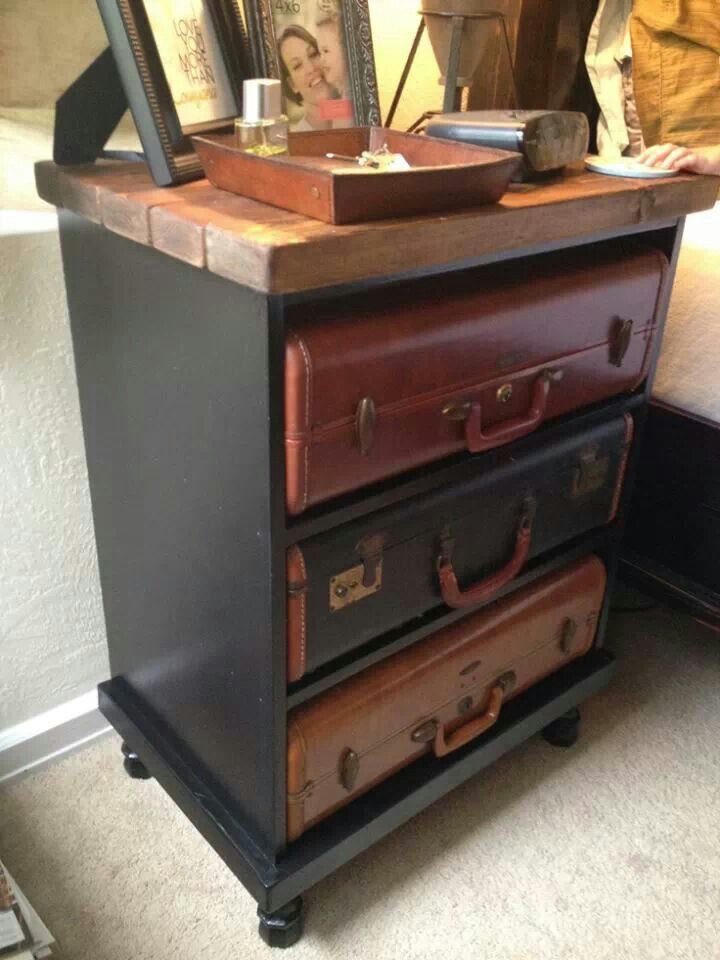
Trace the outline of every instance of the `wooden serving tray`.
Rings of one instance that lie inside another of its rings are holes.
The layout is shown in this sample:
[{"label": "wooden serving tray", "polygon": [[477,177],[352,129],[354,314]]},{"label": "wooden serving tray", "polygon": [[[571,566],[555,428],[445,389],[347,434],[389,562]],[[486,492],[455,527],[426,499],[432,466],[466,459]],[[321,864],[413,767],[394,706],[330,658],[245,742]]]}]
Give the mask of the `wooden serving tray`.
[{"label": "wooden serving tray", "polygon": [[[289,155],[265,158],[249,154],[236,147],[233,134],[192,137],[194,146],[209,181],[219,188],[333,224],[343,224],[457,209],[497,202],[506,191],[511,178],[522,160],[519,154],[373,127],[290,134]],[[366,150],[380,149],[385,143],[392,153],[401,153],[411,166],[411,170],[392,172],[371,171],[354,164],[325,158],[328,152],[356,157]]]}]

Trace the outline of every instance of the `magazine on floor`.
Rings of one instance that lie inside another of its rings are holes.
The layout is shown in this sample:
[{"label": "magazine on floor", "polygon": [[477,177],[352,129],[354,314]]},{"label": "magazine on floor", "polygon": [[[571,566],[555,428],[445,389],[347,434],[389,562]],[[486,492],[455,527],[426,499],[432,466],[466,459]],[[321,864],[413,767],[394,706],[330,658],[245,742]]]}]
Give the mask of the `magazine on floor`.
[{"label": "magazine on floor", "polygon": [[50,945],[53,941],[51,934],[19,889],[0,860],[0,958],[15,960],[43,960],[51,955]]}]

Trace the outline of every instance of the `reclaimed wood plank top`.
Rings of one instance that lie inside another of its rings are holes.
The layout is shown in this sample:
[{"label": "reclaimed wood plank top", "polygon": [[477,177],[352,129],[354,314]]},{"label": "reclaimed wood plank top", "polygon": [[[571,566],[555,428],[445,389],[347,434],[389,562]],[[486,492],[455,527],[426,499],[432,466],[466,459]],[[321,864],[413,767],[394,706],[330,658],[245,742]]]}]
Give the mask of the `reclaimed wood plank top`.
[{"label": "reclaimed wood plank top", "polygon": [[46,160],[35,165],[38,194],[47,202],[69,210],[130,239],[264,293],[290,293],[476,260],[485,256],[673,219],[714,206],[720,179],[685,175],[655,181],[604,177],[575,167],[551,182],[514,185],[499,203],[441,215],[436,214],[345,226],[333,226],[213,188],[205,179],[172,188],[156,188],[144,164],[109,160],[79,167],[61,167]]}]

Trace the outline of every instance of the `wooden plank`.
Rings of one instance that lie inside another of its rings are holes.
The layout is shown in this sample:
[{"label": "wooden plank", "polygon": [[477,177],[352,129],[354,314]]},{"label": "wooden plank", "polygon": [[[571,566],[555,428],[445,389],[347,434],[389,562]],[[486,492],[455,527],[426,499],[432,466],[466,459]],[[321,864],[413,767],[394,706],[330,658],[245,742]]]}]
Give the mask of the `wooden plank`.
[{"label": "wooden plank", "polygon": [[57,205],[76,213],[96,223],[102,224],[101,198],[105,194],[125,192],[134,188],[139,190],[152,188],[153,183],[144,165],[139,163],[128,163],[121,161],[101,161],[93,165],[59,168],[58,173],[59,201]]},{"label": "wooden plank", "polygon": [[[591,200],[585,199],[572,203],[572,212],[551,205],[510,208],[500,206],[482,217],[474,216],[442,218],[427,224],[422,232],[402,221],[386,226],[376,244],[369,243],[366,235],[358,234],[339,244],[329,237],[314,242],[312,259],[299,245],[277,249],[267,281],[271,290],[297,291],[317,286],[356,281],[421,267],[432,267],[479,258],[488,254],[519,249],[640,221],[638,201],[619,195],[607,197],[601,207]],[[628,212],[634,213],[629,221]]]},{"label": "wooden plank", "polygon": [[284,292],[274,279],[274,271],[272,264],[275,252],[272,232],[265,230],[254,242],[245,235],[241,243],[237,242],[236,225],[229,225],[226,229],[214,222],[207,225],[205,232],[205,247],[207,268],[213,273],[263,292]]},{"label": "wooden plank", "polygon": [[666,182],[666,188],[653,191],[644,191],[641,196],[641,217],[643,222],[667,219],[686,215],[712,208],[717,199],[720,182],[717,177],[694,177],[692,179],[680,178]]},{"label": "wooden plank", "polygon": [[268,207],[251,200],[216,189],[205,181],[201,181],[202,185],[189,201],[185,195],[179,203],[154,207],[150,212],[151,243],[156,249],[198,267],[207,267],[205,229],[211,222],[221,227],[233,227],[247,236],[258,230],[258,223],[261,216],[263,223],[278,223],[297,224],[299,217],[280,208]]},{"label": "wooden plank", "polygon": [[[251,282],[270,292],[293,292],[407,271],[414,268],[433,267],[615,228],[620,228],[702,209],[712,204],[717,186],[688,178],[664,182],[660,200],[656,196],[662,188],[645,191],[632,181],[604,186],[605,180],[588,174],[577,177],[580,191],[562,183],[506,195],[502,203],[456,215],[386,221],[375,224],[371,232],[366,225],[334,228],[334,233],[305,226],[302,232],[295,230],[287,243],[278,235],[266,237],[269,259],[262,273],[254,275]],[[247,265],[236,257],[240,244],[234,231],[211,225],[207,231],[208,268],[224,277],[241,283]]]},{"label": "wooden plank", "polygon": [[206,266],[205,245],[205,228],[212,217],[212,211],[209,207],[198,208],[192,204],[182,203],[153,208],[150,213],[150,232],[152,245],[157,249],[189,264],[201,268]]},{"label": "wooden plank", "polygon": [[156,189],[143,164],[105,162],[86,167],[60,169],[46,163],[37,165],[37,180],[40,196],[141,243],[149,244],[177,258],[263,292],[287,293],[455,263],[468,262],[488,255],[668,219],[711,207],[717,194],[719,180],[688,175],[657,181],[602,177],[580,168],[568,171],[564,177],[546,183],[514,185],[500,203],[449,214],[415,217],[338,227],[330,225],[211,188],[205,180],[173,188]]},{"label": "wooden plank", "polygon": [[[568,169],[565,176],[545,182],[514,184],[502,199],[501,204],[506,207],[523,208],[590,200],[599,208],[608,196],[624,195],[630,201],[638,196],[645,197],[644,203],[650,207],[661,207],[657,199],[668,195],[694,197],[702,189],[699,184],[700,179],[711,189],[718,189],[718,181],[688,175],[660,180],[645,180],[636,178],[609,177],[595,174],[579,166]],[[631,225],[634,221],[630,216],[626,225]]]},{"label": "wooden plank", "polygon": [[[146,245],[151,245],[151,234],[150,215],[154,208],[183,202],[186,193],[180,194],[177,189],[154,187],[147,189],[137,184],[131,184],[131,189],[121,192],[103,190],[99,195],[101,221],[109,230]],[[139,187],[133,190],[132,186]]]},{"label": "wooden plank", "polygon": [[66,208],[96,223],[103,224],[109,229],[142,243],[149,244],[149,211],[154,205],[178,202],[182,199],[173,189],[156,188],[144,164],[101,160],[95,164],[72,167],[59,167],[51,162],[43,162],[36,165],[36,184],[41,197],[57,206]]}]

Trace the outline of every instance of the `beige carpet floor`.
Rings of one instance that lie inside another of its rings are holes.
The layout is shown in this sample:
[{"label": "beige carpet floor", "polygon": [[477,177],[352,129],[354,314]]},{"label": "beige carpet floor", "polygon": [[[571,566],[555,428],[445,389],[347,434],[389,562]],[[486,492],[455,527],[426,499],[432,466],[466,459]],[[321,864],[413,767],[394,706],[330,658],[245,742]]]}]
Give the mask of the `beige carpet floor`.
[{"label": "beige carpet floor", "polygon": [[[613,687],[584,706],[582,741],[570,751],[555,750],[538,738],[526,743],[307,894],[306,935],[290,955],[296,958],[362,958],[368,960],[487,958],[491,960],[681,960],[720,960],[720,636],[680,616],[662,610],[615,617],[610,644],[621,656],[621,668]],[[155,783],[130,782],[123,773],[114,736],[0,791],[0,852],[57,938],[62,960],[249,960],[270,955],[255,933],[254,903]]]}]

